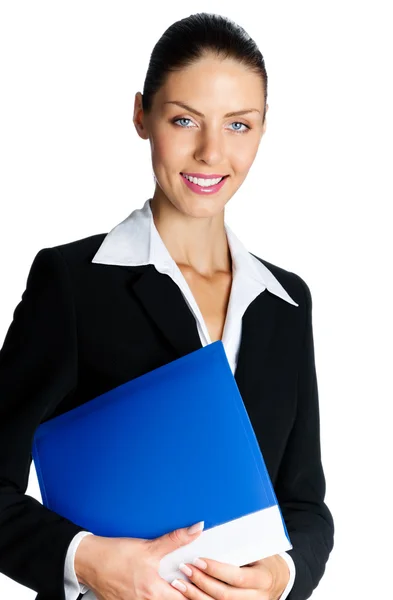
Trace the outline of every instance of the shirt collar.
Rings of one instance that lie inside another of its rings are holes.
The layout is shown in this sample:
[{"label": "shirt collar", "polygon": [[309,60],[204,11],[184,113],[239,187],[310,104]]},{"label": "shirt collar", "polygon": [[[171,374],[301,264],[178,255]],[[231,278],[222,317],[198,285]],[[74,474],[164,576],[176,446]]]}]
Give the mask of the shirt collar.
[{"label": "shirt collar", "polygon": [[[150,205],[149,198],[142,207],[133,211],[107,234],[92,260],[93,263],[124,266],[139,266],[153,264],[160,272],[169,274],[173,279],[179,269],[165,245],[155,225]],[[234,271],[234,275],[252,279],[254,284],[259,284],[262,291],[266,289],[293,305],[300,306],[289,295],[270,270],[247,250],[227,224],[224,223],[232,259],[232,267]]]}]

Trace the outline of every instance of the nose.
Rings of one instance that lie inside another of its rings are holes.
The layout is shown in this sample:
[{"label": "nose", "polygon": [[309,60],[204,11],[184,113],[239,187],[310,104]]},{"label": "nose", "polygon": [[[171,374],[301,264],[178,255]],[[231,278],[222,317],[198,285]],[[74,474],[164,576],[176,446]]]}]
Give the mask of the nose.
[{"label": "nose", "polygon": [[223,140],[219,134],[211,133],[205,133],[199,138],[195,152],[195,160],[202,161],[209,165],[220,164],[223,162]]}]

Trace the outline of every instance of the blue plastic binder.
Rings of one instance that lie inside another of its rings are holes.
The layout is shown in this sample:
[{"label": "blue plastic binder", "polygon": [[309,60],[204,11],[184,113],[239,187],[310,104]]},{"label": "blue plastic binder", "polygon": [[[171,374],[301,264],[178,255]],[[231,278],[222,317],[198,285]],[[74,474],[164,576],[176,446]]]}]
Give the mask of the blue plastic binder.
[{"label": "blue plastic binder", "polygon": [[196,556],[201,555],[240,566],[292,548],[282,515],[254,432],[221,341],[217,341],[119,386],[79,406],[40,425],[35,433],[32,451],[43,503],[47,507],[97,535],[112,537],[133,537],[153,539],[170,531],[205,520],[205,529],[197,540],[167,555],[160,563],[160,574],[170,582],[174,577],[188,579],[177,568],[181,561],[189,562]]}]

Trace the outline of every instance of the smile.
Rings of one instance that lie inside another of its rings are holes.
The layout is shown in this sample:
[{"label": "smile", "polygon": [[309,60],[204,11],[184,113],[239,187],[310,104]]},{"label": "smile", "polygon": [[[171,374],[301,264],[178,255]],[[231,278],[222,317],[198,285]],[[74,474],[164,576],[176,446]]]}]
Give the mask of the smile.
[{"label": "smile", "polygon": [[[191,181],[181,173],[180,174],[182,179],[189,189],[198,194],[207,194],[205,193],[211,194],[216,192],[220,190],[223,186],[228,176],[224,176],[221,180],[216,183],[212,185],[200,185]],[[207,180],[201,179],[201,183]]]}]

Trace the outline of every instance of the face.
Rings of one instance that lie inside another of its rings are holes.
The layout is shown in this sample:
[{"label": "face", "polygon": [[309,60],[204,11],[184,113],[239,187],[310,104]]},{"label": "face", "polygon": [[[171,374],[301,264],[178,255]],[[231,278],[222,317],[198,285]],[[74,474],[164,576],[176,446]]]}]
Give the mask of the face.
[{"label": "face", "polygon": [[[263,83],[259,75],[246,70],[239,62],[210,56],[200,60],[188,68],[168,75],[166,82],[154,97],[152,109],[149,115],[143,113],[140,92],[135,95],[134,122],[139,136],[150,141],[153,170],[156,178],[156,185],[153,202],[169,202],[179,211],[193,217],[213,217],[223,211],[226,204],[242,184],[254,160],[262,137],[266,128],[266,119],[263,124],[264,100]],[[209,179],[212,175],[227,176],[217,191],[210,192],[208,188],[196,186],[191,189],[185,182],[183,174],[196,173]],[[250,109],[257,110],[227,117],[229,112],[246,111]],[[173,102],[184,103],[188,108],[183,107]]]}]

